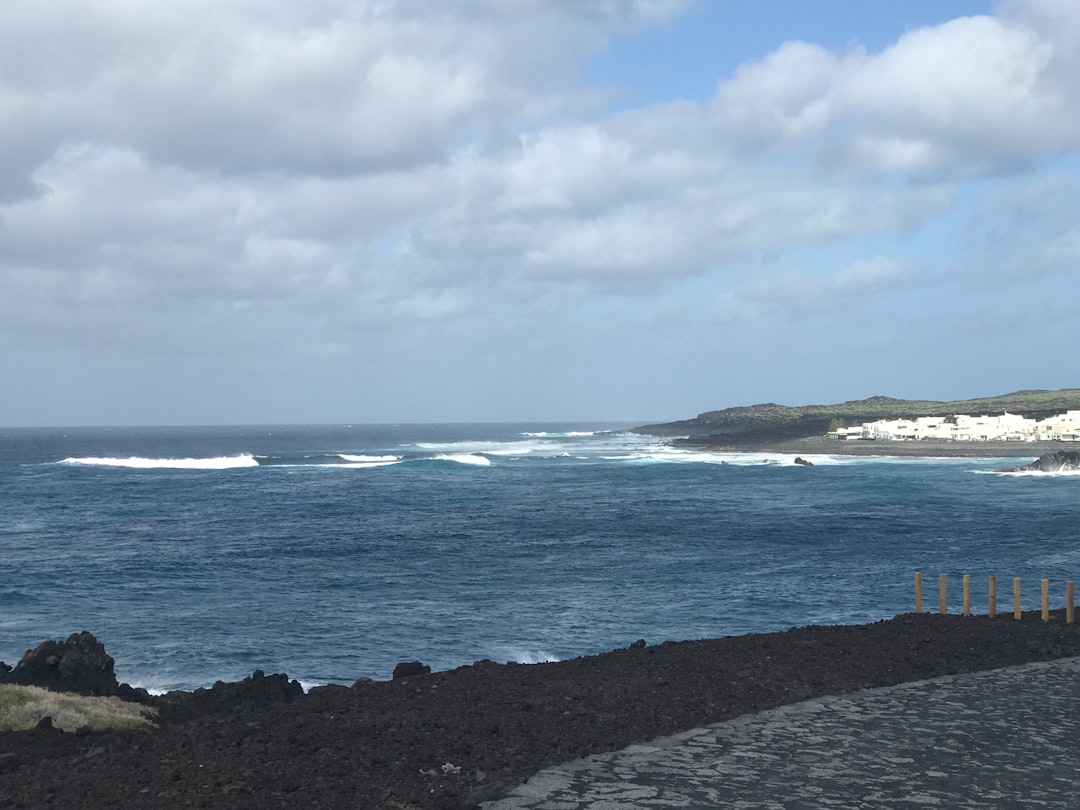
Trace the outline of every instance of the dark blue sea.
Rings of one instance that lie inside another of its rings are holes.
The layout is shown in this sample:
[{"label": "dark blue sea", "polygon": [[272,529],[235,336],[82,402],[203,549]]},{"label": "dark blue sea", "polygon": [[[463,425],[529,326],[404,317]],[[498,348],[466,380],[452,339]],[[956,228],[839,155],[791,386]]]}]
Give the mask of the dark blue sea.
[{"label": "dark blue sea", "polygon": [[986,576],[1023,577],[1025,610],[1038,606],[1038,578],[1050,578],[1056,604],[1064,600],[1064,580],[1080,578],[1080,475],[994,475],[1017,460],[811,457],[814,468],[797,466],[790,455],[694,453],[612,425],[536,424],[0,430],[0,659],[14,664],[29,646],[87,628],[106,644],[121,680],[156,690],[196,687],[247,676],[255,669],[286,672],[306,685],[389,677],[397,661],[417,659],[442,670],[484,659],[530,663],[598,653],[644,638],[650,643],[785,629],[796,625],[869,622],[912,610],[912,572],[924,571],[928,605],[937,606],[937,573],[951,575],[950,610],[960,611],[960,574],[974,575],[976,608],[985,612]]}]

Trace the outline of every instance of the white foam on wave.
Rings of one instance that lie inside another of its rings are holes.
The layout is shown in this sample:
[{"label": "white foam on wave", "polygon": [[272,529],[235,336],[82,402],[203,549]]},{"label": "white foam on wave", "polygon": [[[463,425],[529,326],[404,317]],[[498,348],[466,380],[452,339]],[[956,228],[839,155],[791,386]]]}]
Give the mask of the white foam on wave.
[{"label": "white foam on wave", "polygon": [[576,457],[599,457],[604,453],[631,452],[642,447],[656,445],[656,437],[647,437],[636,434],[578,431],[559,433],[538,431],[516,434],[522,438],[502,441],[482,440],[447,442],[420,442],[410,446],[423,451],[455,455],[464,454],[500,457],[527,457],[545,459],[565,457],[572,454]]},{"label": "white foam on wave", "polygon": [[395,462],[401,459],[401,456],[391,455],[354,455],[341,453],[337,455],[345,461],[358,464],[383,464]]},{"label": "white foam on wave", "polygon": [[578,438],[591,437],[598,434],[594,431],[578,431],[556,432],[524,432],[519,435],[530,438]]},{"label": "white foam on wave", "polygon": [[134,457],[123,458],[105,457],[77,457],[66,458],[58,463],[74,465],[112,467],[136,469],[174,469],[197,470],[219,470],[254,467],[259,466],[257,460],[251,455],[245,454],[237,456],[206,458],[156,458]]},{"label": "white foam on wave", "polygon": [[448,461],[463,464],[477,466],[490,466],[491,460],[484,456],[472,454],[440,454],[433,457],[435,460]]},{"label": "white foam on wave", "polygon": [[455,455],[483,453],[489,455],[505,456],[526,455],[542,449],[551,449],[551,444],[533,441],[512,441],[508,442],[490,441],[464,441],[462,442],[434,443],[418,443],[414,446],[422,450]]}]

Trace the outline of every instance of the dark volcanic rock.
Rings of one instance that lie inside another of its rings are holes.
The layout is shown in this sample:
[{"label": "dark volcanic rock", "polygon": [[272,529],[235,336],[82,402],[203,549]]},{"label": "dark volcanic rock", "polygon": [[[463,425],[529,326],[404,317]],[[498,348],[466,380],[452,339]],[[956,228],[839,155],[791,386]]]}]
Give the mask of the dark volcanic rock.
[{"label": "dark volcanic rock", "polygon": [[815,465],[811,462],[801,457],[795,457],[794,464],[808,467],[812,467]]},{"label": "dark volcanic rock", "polygon": [[121,689],[114,672],[114,659],[106,653],[104,647],[91,633],[84,631],[70,635],[66,641],[47,641],[28,651],[13,669],[0,675],[0,683],[38,686],[54,691],[68,691],[86,695],[107,696],[120,694]]},{"label": "dark volcanic rock", "polygon": [[425,665],[418,661],[412,661],[410,662],[401,662],[396,665],[392,677],[394,680],[428,674],[432,671],[429,665]]},{"label": "dark volcanic rock", "polygon": [[808,698],[1026,662],[1080,654],[1080,625],[1065,622],[1064,610],[1056,610],[1045,623],[1036,611],[1015,619],[910,614],[867,625],[798,628],[784,632],[652,645],[548,664],[510,666],[484,662],[414,680],[377,682],[355,689],[317,689],[302,699],[254,710],[210,714],[174,724],[162,711],[153,730],[71,734],[32,731],[0,733],[0,808],[93,807],[148,810],[199,807],[262,810],[297,807],[460,810],[504,794],[543,767]]},{"label": "dark volcanic rock", "polygon": [[1056,472],[1080,470],[1080,451],[1060,451],[1043,455],[1030,464],[999,470],[999,472]]},{"label": "dark volcanic rock", "polygon": [[251,676],[237,682],[216,682],[210,689],[200,688],[193,692],[177,691],[170,692],[153,700],[153,704],[170,720],[175,720],[212,714],[265,707],[272,704],[289,703],[304,696],[303,688],[298,681],[290,680],[286,674],[278,673],[267,676],[260,670],[255,670]]}]

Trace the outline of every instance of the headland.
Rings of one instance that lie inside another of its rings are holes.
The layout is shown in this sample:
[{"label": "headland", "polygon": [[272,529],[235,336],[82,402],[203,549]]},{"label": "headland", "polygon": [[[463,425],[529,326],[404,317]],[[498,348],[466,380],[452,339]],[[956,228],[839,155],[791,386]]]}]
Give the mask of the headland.
[{"label": "headland", "polygon": [[879,456],[1006,458],[1036,458],[1043,454],[1080,447],[1080,442],[1056,440],[1027,441],[1006,440],[892,439],[837,439],[837,427],[900,419],[912,420],[930,416],[942,417],[943,422],[962,414],[1010,414],[1033,420],[1045,419],[1064,412],[1080,410],[1080,389],[1026,390],[997,396],[965,400],[940,401],[908,400],[882,396],[827,405],[788,406],[768,403],[703,412],[692,418],[637,427],[634,432],[668,438],[673,444],[714,451],[761,452]]}]

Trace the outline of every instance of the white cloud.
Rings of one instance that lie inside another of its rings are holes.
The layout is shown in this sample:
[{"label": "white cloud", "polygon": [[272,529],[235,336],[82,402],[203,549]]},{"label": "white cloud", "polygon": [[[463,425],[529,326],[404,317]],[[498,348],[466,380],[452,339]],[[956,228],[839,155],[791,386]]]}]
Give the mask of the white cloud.
[{"label": "white cloud", "polygon": [[1080,144],[1080,92],[1075,81],[1080,33],[1075,4],[1033,2],[1012,4],[1002,17],[968,17],[906,33],[892,46],[875,55],[860,48],[838,55],[811,44],[791,41],[756,63],[745,65],[733,78],[721,84],[711,105],[719,140],[743,151],[789,148],[807,155],[814,142],[833,170],[847,166],[878,174],[909,173],[924,177],[1008,171]]},{"label": "white cloud", "polygon": [[[970,17],[907,32],[880,53],[790,41],[717,81],[715,97],[703,103],[674,101],[610,115],[597,106],[600,90],[582,85],[582,64],[618,38],[671,19],[686,5],[674,0],[466,0],[452,4],[430,0],[184,0],[166,5],[110,0],[63,4],[10,0],[0,13],[0,331],[45,340],[159,347],[258,346],[323,356],[401,340],[414,329],[465,335],[536,318],[536,330],[589,303],[666,297],[697,283],[708,293],[678,305],[738,317],[815,317],[833,302],[865,300],[937,283],[903,257],[906,247],[961,204],[968,181],[1032,174],[1080,147],[1080,8],[1070,0],[1013,0],[991,17]],[[979,210],[1003,238],[978,237],[980,268],[1022,258],[1030,274],[1066,272],[1075,265],[1077,236],[1070,217],[1008,202],[1011,186]],[[1051,211],[1075,203],[1075,168],[1064,167]],[[844,262],[802,259],[839,243],[847,246]]]}]

